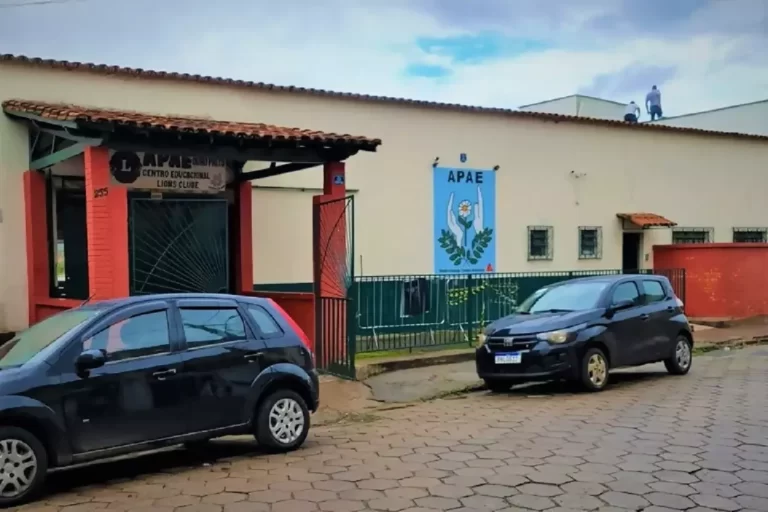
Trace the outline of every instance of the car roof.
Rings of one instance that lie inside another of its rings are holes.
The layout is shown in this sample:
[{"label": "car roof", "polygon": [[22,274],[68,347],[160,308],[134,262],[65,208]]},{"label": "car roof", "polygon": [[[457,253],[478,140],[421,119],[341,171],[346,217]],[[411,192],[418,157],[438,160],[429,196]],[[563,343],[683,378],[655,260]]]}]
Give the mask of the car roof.
[{"label": "car roof", "polygon": [[110,309],[160,300],[197,299],[226,300],[232,300],[252,302],[264,302],[268,299],[258,297],[239,295],[211,293],[170,293],[168,294],[153,294],[133,296],[114,299],[101,300],[86,304],[83,308],[88,309]]},{"label": "car roof", "polygon": [[605,275],[589,276],[587,277],[575,278],[553,284],[551,287],[560,286],[577,283],[588,283],[592,282],[601,283],[607,283],[611,284],[621,282],[635,280],[639,278],[661,280],[667,279],[662,275],[654,274],[607,274]]}]

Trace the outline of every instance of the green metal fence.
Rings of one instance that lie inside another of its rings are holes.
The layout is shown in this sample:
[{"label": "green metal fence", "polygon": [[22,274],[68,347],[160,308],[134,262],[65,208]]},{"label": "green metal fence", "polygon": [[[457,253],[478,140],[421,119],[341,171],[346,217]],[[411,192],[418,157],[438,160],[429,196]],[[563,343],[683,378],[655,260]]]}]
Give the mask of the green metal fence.
[{"label": "green metal fence", "polygon": [[[498,273],[471,275],[410,275],[357,277],[350,291],[355,317],[353,337],[356,353],[452,346],[460,347],[473,345],[478,330],[490,322],[512,313],[521,302],[539,288],[553,283],[580,277],[622,274],[621,270],[592,270],[521,273]],[[631,273],[655,273],[668,276],[679,297],[684,300],[684,270],[644,270]]]}]

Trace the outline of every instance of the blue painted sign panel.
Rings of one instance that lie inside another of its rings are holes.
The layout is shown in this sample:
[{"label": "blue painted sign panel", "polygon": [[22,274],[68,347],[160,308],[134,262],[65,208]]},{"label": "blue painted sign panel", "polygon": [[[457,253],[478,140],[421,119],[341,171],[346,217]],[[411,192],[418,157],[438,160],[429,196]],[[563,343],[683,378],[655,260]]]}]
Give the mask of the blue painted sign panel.
[{"label": "blue painted sign panel", "polygon": [[436,167],[434,171],[433,181],[434,227],[434,272],[439,274],[454,273],[479,273],[496,271],[495,188],[495,171],[485,170]]}]

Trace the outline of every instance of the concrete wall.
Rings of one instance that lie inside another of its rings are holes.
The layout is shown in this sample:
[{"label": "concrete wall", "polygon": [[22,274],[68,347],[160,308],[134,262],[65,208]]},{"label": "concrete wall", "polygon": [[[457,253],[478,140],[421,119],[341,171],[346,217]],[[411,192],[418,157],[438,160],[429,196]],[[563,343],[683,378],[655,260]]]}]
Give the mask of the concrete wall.
[{"label": "concrete wall", "polygon": [[[432,161],[438,155],[442,165],[490,168],[497,164],[497,270],[501,272],[620,268],[622,227],[615,213],[645,211],[661,214],[687,227],[714,227],[715,241],[730,241],[732,226],[768,226],[768,204],[762,199],[768,183],[768,146],[765,142],[525,119],[505,115],[451,111],[166,80],[112,77],[91,73],[61,71],[2,63],[0,67],[0,101],[11,98],[80,104],[164,114],[203,116],[223,120],[267,123],[378,137],[385,141],[377,153],[358,154],[347,163],[348,187],[359,190],[356,201],[356,262],[362,256],[365,275],[433,273],[433,240]],[[258,186],[288,187],[282,190],[254,189],[254,271],[256,281],[291,282],[311,280],[311,196],[321,185],[321,168],[259,181]],[[0,295],[4,314],[1,327],[22,325],[26,317],[26,297],[24,235],[21,172],[28,167],[26,130],[0,114],[0,205],[4,217],[0,229]],[[527,261],[527,225],[554,226],[554,261]],[[603,226],[603,257],[599,260],[579,260],[577,255],[579,225]],[[644,266],[652,266],[652,245],[671,242],[670,230],[650,230],[644,236]],[[460,165],[459,153],[467,153],[469,162]]]},{"label": "concrete wall", "polygon": [[672,126],[694,128],[709,130],[733,132],[768,136],[768,100],[764,101],[709,111],[661,119],[652,123]]}]

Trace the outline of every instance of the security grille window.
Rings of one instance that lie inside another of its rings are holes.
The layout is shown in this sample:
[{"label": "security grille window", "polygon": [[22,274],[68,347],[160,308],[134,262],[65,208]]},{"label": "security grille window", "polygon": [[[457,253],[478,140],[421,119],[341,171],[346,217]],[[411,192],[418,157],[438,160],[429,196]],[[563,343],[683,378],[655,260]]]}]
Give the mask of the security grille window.
[{"label": "security grille window", "polygon": [[553,260],[553,227],[549,226],[528,226],[528,260]]},{"label": "security grille window", "polygon": [[579,259],[601,259],[602,255],[602,227],[582,226],[579,229]]},{"label": "security grille window", "polygon": [[733,243],[764,243],[768,242],[768,228],[733,228]]},{"label": "security grille window", "polygon": [[700,228],[680,227],[678,228],[673,228],[672,237],[672,244],[678,244],[709,243],[713,242],[713,228]]}]

